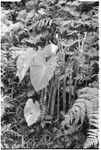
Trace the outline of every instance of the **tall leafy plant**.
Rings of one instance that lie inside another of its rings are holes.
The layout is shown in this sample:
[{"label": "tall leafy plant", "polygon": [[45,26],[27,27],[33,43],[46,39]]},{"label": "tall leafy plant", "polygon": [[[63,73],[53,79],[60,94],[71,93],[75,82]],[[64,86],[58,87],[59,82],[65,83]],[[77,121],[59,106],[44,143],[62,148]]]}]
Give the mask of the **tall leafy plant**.
[{"label": "tall leafy plant", "polygon": [[[48,58],[49,56],[48,51],[50,51],[52,56],[52,52],[51,51],[56,49],[59,47],[53,47],[53,48],[52,50],[50,46],[50,49],[46,51],[45,49],[42,51],[35,52],[33,49],[29,49],[24,52],[18,57],[17,64],[18,71],[17,72],[17,76],[19,77],[20,81],[23,79],[28,69],[30,68],[30,76],[31,82],[33,86],[36,91],[39,91],[46,87],[48,84],[48,83],[53,76],[54,74],[55,69],[57,64],[57,60],[55,56],[56,55],[54,55],[49,58]],[[46,56],[47,54],[47,58]]]}]

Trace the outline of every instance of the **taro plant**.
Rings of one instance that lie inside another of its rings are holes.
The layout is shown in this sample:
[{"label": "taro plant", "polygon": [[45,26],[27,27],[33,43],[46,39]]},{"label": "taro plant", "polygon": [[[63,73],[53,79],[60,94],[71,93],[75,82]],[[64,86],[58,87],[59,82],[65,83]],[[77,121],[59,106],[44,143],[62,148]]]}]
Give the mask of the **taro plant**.
[{"label": "taro plant", "polygon": [[[57,60],[55,54],[58,48],[56,45],[52,44],[48,45],[47,45],[44,50],[39,50],[41,51],[36,52],[32,49],[29,49],[24,52],[21,52],[23,53],[19,55],[17,62],[17,69],[18,67],[17,76],[19,77],[20,81],[23,79],[28,69],[30,68],[30,76],[31,82],[34,88],[37,92],[44,89],[48,84],[51,78],[53,77],[55,69],[57,64]],[[34,104],[31,112],[30,106],[31,105],[32,107],[31,100],[28,100],[27,104],[26,102],[25,113],[25,117],[26,115],[26,114],[29,110],[29,115],[32,114],[32,110],[33,112],[34,110]],[[36,111],[36,116],[38,112],[38,110],[34,111],[32,116],[33,120],[35,116],[33,116]],[[26,122],[31,125],[29,122],[31,122],[31,118]],[[26,118],[27,121],[27,117],[29,117],[28,115]],[[33,121],[32,124],[34,123],[34,119]],[[27,109],[28,107],[28,111]]]}]

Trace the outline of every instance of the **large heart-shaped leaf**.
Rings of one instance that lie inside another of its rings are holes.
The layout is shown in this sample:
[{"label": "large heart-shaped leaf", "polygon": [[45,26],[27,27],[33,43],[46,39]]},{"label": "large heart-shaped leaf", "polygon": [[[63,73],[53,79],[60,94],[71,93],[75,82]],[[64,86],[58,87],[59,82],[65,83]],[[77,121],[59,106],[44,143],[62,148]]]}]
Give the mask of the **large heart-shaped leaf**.
[{"label": "large heart-shaped leaf", "polygon": [[44,56],[47,57],[54,55],[55,55],[58,49],[58,46],[53,44],[53,43],[46,45],[43,50]]},{"label": "large heart-shaped leaf", "polygon": [[23,80],[24,77],[27,71],[31,64],[31,62],[36,55],[35,51],[31,48],[29,48],[29,49],[21,53],[18,58],[17,63],[17,70],[18,68],[17,72],[17,76],[18,76],[20,81]]},{"label": "large heart-shaped leaf", "polygon": [[35,90],[37,91],[41,90],[48,85],[49,80],[51,79],[54,73],[55,68],[57,63],[56,57],[55,56],[51,57],[46,63],[44,56],[43,57],[43,53],[39,53],[41,54],[36,56],[36,57],[32,62],[30,69],[30,74],[31,82]]},{"label": "large heart-shaped leaf", "polygon": [[34,104],[32,99],[28,99],[25,106],[24,111],[24,116],[28,125],[29,126],[30,126],[35,123],[37,122],[41,115],[41,113],[40,104],[36,101]]}]

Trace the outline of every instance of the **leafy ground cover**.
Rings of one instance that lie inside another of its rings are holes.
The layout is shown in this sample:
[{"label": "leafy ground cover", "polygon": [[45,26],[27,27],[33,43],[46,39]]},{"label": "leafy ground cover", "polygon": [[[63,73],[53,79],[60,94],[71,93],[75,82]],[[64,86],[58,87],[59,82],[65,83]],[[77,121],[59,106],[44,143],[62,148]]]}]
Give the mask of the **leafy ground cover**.
[{"label": "leafy ground cover", "polygon": [[5,2],[1,3],[1,10],[2,14],[1,19],[1,93],[1,109],[2,113],[1,120],[1,125],[2,129],[1,134],[1,140],[2,148],[73,148],[71,149],[80,148],[98,148],[99,141],[98,140],[98,119],[98,112],[99,105],[98,101],[99,97],[99,35],[98,12],[98,2],[80,2],[76,0],[71,1],[69,0],[27,0],[17,3]]}]

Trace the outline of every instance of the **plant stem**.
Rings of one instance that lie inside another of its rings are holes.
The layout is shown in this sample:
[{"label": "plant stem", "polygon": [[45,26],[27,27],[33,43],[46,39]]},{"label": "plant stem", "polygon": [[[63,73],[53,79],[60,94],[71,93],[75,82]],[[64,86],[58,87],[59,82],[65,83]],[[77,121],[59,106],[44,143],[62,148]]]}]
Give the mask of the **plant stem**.
[{"label": "plant stem", "polygon": [[69,95],[69,108],[71,105],[71,84],[72,78],[71,80],[71,76],[70,74],[69,82],[69,86],[70,90]]},{"label": "plant stem", "polygon": [[60,92],[59,94],[60,90],[60,81],[58,79],[58,92],[57,105],[57,116],[59,122],[59,120],[60,108]]},{"label": "plant stem", "polygon": [[48,114],[49,112],[49,111],[51,100],[53,87],[53,80],[52,78],[50,85],[51,83],[50,88],[48,101],[47,112]]},{"label": "plant stem", "polygon": [[24,136],[22,134],[22,142],[21,147],[24,148]]},{"label": "plant stem", "polygon": [[41,110],[43,114],[43,109],[44,97],[44,89],[42,89],[41,92],[41,96],[40,100]]},{"label": "plant stem", "polygon": [[66,70],[65,73],[63,84],[63,112],[66,113]]},{"label": "plant stem", "polygon": [[[56,81],[55,81],[53,89],[53,94],[52,96],[51,107],[50,113],[53,117],[54,115],[55,103],[56,94],[57,88]],[[56,80],[56,79],[55,78],[55,80]]]}]

